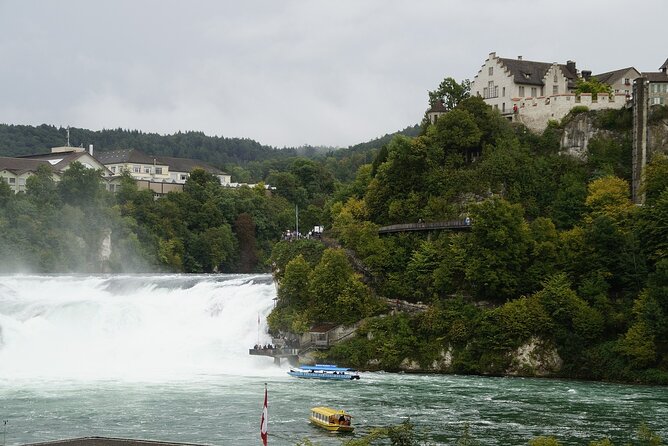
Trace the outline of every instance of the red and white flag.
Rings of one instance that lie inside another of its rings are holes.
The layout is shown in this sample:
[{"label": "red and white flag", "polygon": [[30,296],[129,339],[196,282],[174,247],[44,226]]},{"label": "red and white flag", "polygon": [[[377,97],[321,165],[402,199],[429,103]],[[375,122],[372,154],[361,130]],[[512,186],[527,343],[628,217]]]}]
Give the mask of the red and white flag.
[{"label": "red and white flag", "polygon": [[260,435],[264,446],[267,446],[268,428],[268,420],[267,397],[267,388],[265,383],[265,392],[263,409],[261,418]]}]

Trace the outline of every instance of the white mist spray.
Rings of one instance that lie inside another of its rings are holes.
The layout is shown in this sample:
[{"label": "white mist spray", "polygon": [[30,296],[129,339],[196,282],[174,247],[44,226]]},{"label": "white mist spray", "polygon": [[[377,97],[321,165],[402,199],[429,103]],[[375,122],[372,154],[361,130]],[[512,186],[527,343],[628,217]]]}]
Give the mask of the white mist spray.
[{"label": "white mist spray", "polygon": [[[248,356],[248,351],[258,340],[259,331],[261,344],[271,341],[266,332],[266,316],[272,308],[275,288],[269,275],[224,275],[199,276],[177,275],[129,275],[125,276],[5,276],[0,279],[0,380],[68,379],[79,380],[115,379],[160,381],[168,379],[190,379],[202,375],[276,375],[286,373],[274,366],[270,358]],[[261,325],[258,330],[258,315]]]}]

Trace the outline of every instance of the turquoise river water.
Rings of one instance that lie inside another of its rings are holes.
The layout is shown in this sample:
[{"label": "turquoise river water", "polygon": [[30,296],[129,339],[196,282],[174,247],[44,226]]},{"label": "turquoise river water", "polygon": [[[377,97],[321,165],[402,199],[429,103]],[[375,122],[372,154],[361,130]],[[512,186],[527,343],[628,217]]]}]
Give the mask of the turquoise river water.
[{"label": "turquoise river water", "polygon": [[668,440],[668,388],[559,380],[411,374],[362,373],[360,381],[336,382],[295,379],[286,374],[287,366],[275,367],[270,358],[248,356],[249,345],[268,342],[264,317],[270,311],[276,291],[269,275],[223,275],[31,276],[0,276],[0,421],[8,420],[0,440],[15,445],[86,436],[122,437],[220,445],[260,445],[259,429],[265,382],[268,389],[269,445],[293,445],[305,438],[322,445],[340,445],[343,437],[323,431],[307,423],[309,407],[324,405],[345,409],[353,414],[358,436],[375,427],[395,425],[409,418],[423,444],[454,445],[467,425],[471,435],[483,445],[521,445],[537,435],[554,435],[565,445],[586,445],[592,440],[609,437],[617,446],[632,442],[642,422]]}]

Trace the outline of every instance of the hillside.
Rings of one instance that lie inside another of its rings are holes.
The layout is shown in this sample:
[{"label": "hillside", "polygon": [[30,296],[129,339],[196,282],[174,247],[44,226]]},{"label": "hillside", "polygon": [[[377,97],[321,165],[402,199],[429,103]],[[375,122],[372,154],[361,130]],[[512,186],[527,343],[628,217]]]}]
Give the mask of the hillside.
[{"label": "hillside", "polygon": [[[325,248],[316,241],[277,244],[271,257],[280,284],[277,304],[268,321],[274,333],[304,333],[313,325],[328,323],[349,325],[363,321],[355,338],[332,347],[323,358],[359,368],[449,373],[539,376],[668,383],[668,255],[668,159],[663,153],[666,143],[656,143],[650,156],[645,187],[647,202],[641,208],[630,201],[632,110],[578,111],[558,123],[553,121],[540,136],[507,121],[478,98],[468,98],[439,119],[417,138],[394,137],[369,165],[362,166],[351,186],[325,204],[327,236],[337,239],[343,249]],[[455,220],[470,217],[470,230],[410,232],[382,235],[377,232],[380,225]],[[586,148],[572,157],[573,145],[562,150],[562,137],[577,127],[588,127]],[[418,313],[391,312],[388,303],[398,301],[427,305],[426,310]],[[654,119],[659,130],[665,128],[665,120]],[[351,251],[362,267],[349,262]]]}]

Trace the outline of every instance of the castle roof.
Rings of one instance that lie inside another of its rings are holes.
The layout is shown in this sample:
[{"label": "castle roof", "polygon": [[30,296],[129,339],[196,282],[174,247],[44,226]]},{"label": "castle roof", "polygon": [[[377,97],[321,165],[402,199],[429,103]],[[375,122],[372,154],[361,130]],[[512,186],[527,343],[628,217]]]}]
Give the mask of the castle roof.
[{"label": "castle roof", "polygon": [[[499,58],[500,63],[504,65],[510,72],[513,77],[516,84],[526,84],[531,85],[544,86],[543,80],[547,72],[554,65],[551,63],[541,62],[518,59]],[[569,87],[574,83],[577,77],[577,73],[572,71],[567,65],[561,64],[556,64],[561,70],[563,75],[569,80]]]},{"label": "castle roof", "polygon": [[660,69],[659,70],[665,71],[668,70],[668,59],[666,59],[666,60],[662,66],[658,68]]},{"label": "castle roof", "polygon": [[624,68],[604,73],[593,75],[597,80],[603,83],[612,84],[617,79],[624,75],[624,74],[630,70],[638,71],[633,67]]},{"label": "castle roof", "polygon": [[664,72],[649,72],[645,73],[642,73],[643,77],[644,77],[651,83],[668,83],[668,74]]}]

